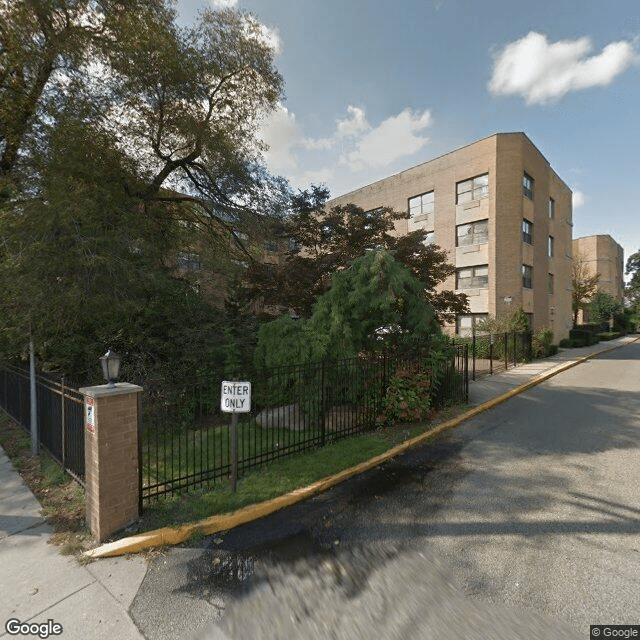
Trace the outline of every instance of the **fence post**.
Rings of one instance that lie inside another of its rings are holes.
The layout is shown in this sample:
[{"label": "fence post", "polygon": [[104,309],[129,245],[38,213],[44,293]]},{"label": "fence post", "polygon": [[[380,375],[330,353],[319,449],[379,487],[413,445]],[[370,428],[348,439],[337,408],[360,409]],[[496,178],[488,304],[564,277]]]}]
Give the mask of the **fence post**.
[{"label": "fence post", "polygon": [[105,385],[83,388],[79,390],[85,397],[85,471],[86,519],[93,534],[102,542],[111,534],[134,521],[139,516],[138,425],[138,394],[143,390],[139,386],[126,383],[118,383],[113,386]]},{"label": "fence post", "polygon": [[469,402],[469,388],[468,365],[468,345],[465,345],[464,350],[464,387],[465,399],[464,397],[465,402]]},{"label": "fence post", "polygon": [[65,379],[64,374],[61,378],[61,450],[62,448],[61,455],[63,467],[66,469],[66,434],[65,403]]},{"label": "fence post", "polygon": [[517,334],[514,330],[513,337],[513,362],[514,368],[517,364]]},{"label": "fence post", "polygon": [[472,338],[472,380],[476,381],[475,380],[476,370],[476,335],[477,334],[473,333]]},{"label": "fence post", "polygon": [[489,337],[489,351],[490,371],[490,375],[494,374],[493,373],[493,348],[494,334],[490,334]]},{"label": "fence post", "polygon": [[508,370],[508,332],[505,332],[504,337],[504,350],[505,366],[505,370]]},{"label": "fence post", "polygon": [[320,409],[321,438],[321,446],[325,447],[326,435],[326,426],[325,422],[326,410],[325,385],[325,359],[323,359],[321,363],[321,386]]}]

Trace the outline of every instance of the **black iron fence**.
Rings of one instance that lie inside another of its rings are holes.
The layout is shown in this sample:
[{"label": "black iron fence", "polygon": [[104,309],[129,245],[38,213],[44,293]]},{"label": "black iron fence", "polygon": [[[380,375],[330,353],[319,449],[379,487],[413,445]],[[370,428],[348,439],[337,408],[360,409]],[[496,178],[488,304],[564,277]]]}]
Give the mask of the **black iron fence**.
[{"label": "black iron fence", "polygon": [[[40,444],[64,467],[67,472],[84,485],[85,468],[84,447],[84,400],[82,395],[74,388],[67,385],[64,377],[38,372],[36,376],[36,409],[38,432]],[[0,407],[29,433],[31,423],[30,382],[29,371],[13,365],[3,364],[0,367]]]},{"label": "black iron fence", "polygon": [[472,380],[483,375],[487,375],[513,367],[520,363],[530,361],[532,357],[532,334],[529,330],[519,332],[510,332],[495,334],[482,334],[469,337],[458,337],[454,339],[455,344],[468,344],[469,356],[469,367]]},{"label": "black iron fence", "polygon": [[[429,360],[429,350],[416,349],[410,353],[382,354],[345,360],[284,367],[254,372],[249,379],[252,383],[251,412],[240,414],[237,426],[237,472],[240,477],[248,470],[280,458],[319,447],[338,439],[362,433],[375,427],[384,419],[384,400],[386,391],[396,372],[409,365],[429,372],[432,383],[428,392],[432,408],[451,402],[465,402],[468,398],[468,347],[462,344],[450,346],[445,357],[435,363]],[[142,505],[157,497],[209,486],[217,481],[228,479],[232,470],[230,425],[230,415],[220,412],[220,382],[182,390],[181,394],[168,401],[159,386],[147,381],[145,387],[141,436],[140,492]]]}]

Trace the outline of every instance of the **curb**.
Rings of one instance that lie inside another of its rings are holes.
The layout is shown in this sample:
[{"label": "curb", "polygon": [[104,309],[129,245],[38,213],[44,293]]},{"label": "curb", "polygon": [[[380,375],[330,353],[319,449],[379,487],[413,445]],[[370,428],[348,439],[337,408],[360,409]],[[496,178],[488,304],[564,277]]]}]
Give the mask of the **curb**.
[{"label": "curb", "polygon": [[431,430],[404,442],[373,458],[302,488],[264,502],[248,506],[231,513],[213,516],[201,521],[176,527],[166,527],[115,541],[85,552],[83,555],[92,558],[102,558],[139,552],[154,547],[178,544],[187,540],[195,533],[210,535],[221,531],[225,531],[269,515],[277,511],[319,494],[352,477],[370,470],[380,465],[437,435],[503,403],[513,397],[565,371],[600,355],[638,341],[639,337],[629,342],[618,345],[563,363],[535,376],[528,381],[490,400],[483,403],[452,419],[438,425]]}]

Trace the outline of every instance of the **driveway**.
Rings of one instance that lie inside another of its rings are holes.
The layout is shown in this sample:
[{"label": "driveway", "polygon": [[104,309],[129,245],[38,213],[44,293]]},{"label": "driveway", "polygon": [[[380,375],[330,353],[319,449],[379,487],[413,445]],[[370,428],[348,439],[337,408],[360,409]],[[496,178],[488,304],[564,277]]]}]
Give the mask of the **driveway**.
[{"label": "driveway", "polygon": [[631,344],[579,365],[481,415],[440,439],[436,446],[424,447],[306,502],[249,525],[168,552],[152,563],[130,613],[148,638],[194,637],[194,630],[204,622],[203,638],[492,638],[589,638],[589,624],[639,624],[640,596],[640,344]]}]

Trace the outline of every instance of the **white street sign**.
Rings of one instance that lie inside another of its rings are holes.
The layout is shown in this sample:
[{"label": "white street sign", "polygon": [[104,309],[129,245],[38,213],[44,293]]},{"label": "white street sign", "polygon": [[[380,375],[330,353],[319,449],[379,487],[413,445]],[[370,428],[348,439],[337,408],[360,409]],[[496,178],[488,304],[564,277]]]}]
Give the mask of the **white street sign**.
[{"label": "white street sign", "polygon": [[245,412],[250,412],[251,408],[251,383],[246,381],[223,381],[221,389],[221,410],[224,412],[236,413]]}]

